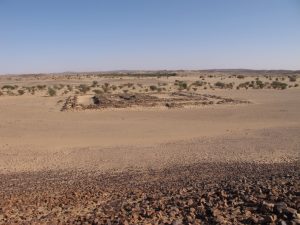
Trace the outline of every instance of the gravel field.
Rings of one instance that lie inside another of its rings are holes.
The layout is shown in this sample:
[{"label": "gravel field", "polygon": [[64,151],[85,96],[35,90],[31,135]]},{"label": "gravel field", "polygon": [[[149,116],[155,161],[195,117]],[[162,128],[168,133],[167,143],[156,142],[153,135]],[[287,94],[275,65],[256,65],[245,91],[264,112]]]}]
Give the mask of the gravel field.
[{"label": "gravel field", "polygon": [[21,173],[0,176],[0,224],[175,224],[286,224],[299,224],[300,220],[300,162],[281,164],[227,163],[206,163],[175,167],[162,170],[151,170],[140,172],[130,171],[119,173],[104,173],[76,171],[53,171],[33,173]]}]

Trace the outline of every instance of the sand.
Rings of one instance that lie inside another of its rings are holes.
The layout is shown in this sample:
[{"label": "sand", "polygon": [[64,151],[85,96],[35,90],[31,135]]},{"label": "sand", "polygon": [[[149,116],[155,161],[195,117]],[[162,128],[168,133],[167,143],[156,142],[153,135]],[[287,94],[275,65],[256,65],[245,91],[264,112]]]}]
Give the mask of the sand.
[{"label": "sand", "polygon": [[[148,171],[162,171],[169,168],[176,168],[197,167],[209,163],[209,169],[213,165],[249,165],[285,165],[285,169],[300,162],[300,90],[299,86],[283,90],[267,89],[226,89],[210,88],[197,90],[197,94],[210,94],[235,99],[248,100],[250,104],[225,104],[194,107],[176,108],[157,107],[149,108],[137,107],[131,108],[96,110],[72,110],[61,112],[61,107],[68,94],[59,94],[53,97],[47,96],[46,92],[37,92],[33,95],[27,93],[21,96],[14,96],[4,95],[0,96],[0,173],[6,180],[8,176],[17,176],[20,181],[20,175],[26,173],[36,188],[36,180],[32,178],[40,173],[46,183],[50,173],[66,173],[75,174],[67,178],[71,182],[74,176],[81,174],[94,174],[92,179],[97,179],[98,174],[125,173],[144,173]],[[80,79],[69,80],[64,77],[55,80],[42,76],[38,79],[30,77],[4,78],[0,79],[0,86],[5,84],[30,85],[44,84],[49,85],[59,83],[68,84],[91,83],[94,78],[89,78],[84,76]],[[191,82],[199,79],[199,74],[195,75],[187,73],[183,76],[166,78],[99,78],[100,83],[110,82],[117,85],[129,82],[147,85],[159,82],[168,82],[169,87],[174,88],[171,84],[177,79]],[[90,103],[92,92],[81,95],[81,101]],[[10,224],[14,221],[3,217],[0,210],[0,221]],[[241,82],[239,78],[230,78],[226,77],[237,84]],[[51,216],[51,220],[46,215],[44,221],[54,221],[56,217]],[[117,179],[108,179],[108,183],[118,182]],[[212,77],[211,82],[222,79],[217,77]],[[61,176],[57,176],[57,182],[61,182]],[[33,220],[38,221],[36,215],[32,215]],[[67,220],[60,218],[64,225]],[[71,213],[67,218],[75,218]],[[13,196],[17,193],[10,189]],[[295,174],[299,174],[298,166]],[[255,79],[251,76],[245,79]],[[161,181],[161,175],[156,178]],[[24,191],[30,195],[31,191]],[[142,218],[139,223],[143,225]],[[200,179],[202,175],[196,175]],[[148,179],[142,179],[144,183]]]}]

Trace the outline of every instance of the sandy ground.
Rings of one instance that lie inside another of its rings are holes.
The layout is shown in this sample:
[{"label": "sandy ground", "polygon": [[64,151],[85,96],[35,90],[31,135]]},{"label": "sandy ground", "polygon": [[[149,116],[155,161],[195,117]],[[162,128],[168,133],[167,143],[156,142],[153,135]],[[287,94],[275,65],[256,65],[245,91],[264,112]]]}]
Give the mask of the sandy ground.
[{"label": "sandy ground", "polygon": [[[0,224],[155,224],[173,225],[208,224],[300,224],[300,112],[300,87],[294,84],[300,80],[291,81],[288,88],[283,90],[268,88],[259,89],[245,88],[236,89],[236,85],[246,80],[251,82],[256,76],[246,77],[241,80],[227,76],[200,78],[213,82],[229,80],[235,82],[235,88],[222,89],[207,85],[196,90],[191,89],[187,91],[199,94],[209,94],[233,99],[248,100],[251,104],[224,104],[200,105],[196,107],[174,108],[161,107],[145,108],[141,107],[117,109],[75,110],[60,111],[67,96],[73,96],[81,83],[90,85],[95,78],[82,76],[75,79],[62,76],[30,76],[28,77],[0,77],[0,136]],[[177,91],[176,79],[184,80],[190,83],[199,80],[199,74],[191,76],[188,73],[178,77],[160,78],[98,78],[99,83],[109,82],[118,85],[130,82],[143,84],[148,87],[159,82],[167,82],[165,93]],[[61,89],[58,85],[56,96],[51,97],[47,95],[47,88],[32,93],[21,85],[57,85],[61,83],[74,85],[74,91],[64,93],[68,87]],[[79,93],[81,103],[91,104],[91,90],[86,94]],[[2,86],[7,85],[18,85],[17,90],[12,87],[12,92]],[[136,86],[135,92],[145,91],[145,87]],[[289,82],[287,77],[278,77],[282,81]],[[16,90],[27,91],[18,95]],[[271,77],[264,77],[265,81],[269,81]],[[123,88],[116,90],[123,94]],[[158,95],[166,94],[160,92],[154,93]]]},{"label": "sandy ground", "polygon": [[134,167],[138,168],[163,166],[175,163],[187,163],[208,160],[232,160],[274,162],[299,159],[300,131],[300,89],[282,91],[272,90],[225,91],[221,90],[210,92],[225,96],[250,100],[252,104],[246,105],[212,106],[189,109],[140,110],[122,109],[117,110],[70,112],[60,112],[57,103],[60,97],[16,96],[0,97],[0,155],[0,171],[4,172],[35,171],[53,169],[69,169],[78,168],[82,169],[121,170],[127,167]]}]

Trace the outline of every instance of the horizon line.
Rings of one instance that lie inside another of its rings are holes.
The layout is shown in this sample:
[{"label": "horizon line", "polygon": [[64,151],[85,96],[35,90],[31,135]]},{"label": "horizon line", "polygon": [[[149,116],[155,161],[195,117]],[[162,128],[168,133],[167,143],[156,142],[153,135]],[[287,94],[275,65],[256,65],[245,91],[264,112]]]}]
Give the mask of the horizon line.
[{"label": "horizon line", "polygon": [[166,72],[187,71],[283,71],[296,72],[300,72],[300,68],[298,69],[259,69],[239,68],[211,68],[207,69],[127,69],[107,70],[102,70],[72,71],[52,72],[39,72],[19,73],[1,73],[0,76],[4,76],[25,75],[57,75],[64,74],[68,73],[73,74],[79,73],[77,74],[84,73],[90,74],[95,73],[120,73],[147,72],[162,72],[166,71]]}]

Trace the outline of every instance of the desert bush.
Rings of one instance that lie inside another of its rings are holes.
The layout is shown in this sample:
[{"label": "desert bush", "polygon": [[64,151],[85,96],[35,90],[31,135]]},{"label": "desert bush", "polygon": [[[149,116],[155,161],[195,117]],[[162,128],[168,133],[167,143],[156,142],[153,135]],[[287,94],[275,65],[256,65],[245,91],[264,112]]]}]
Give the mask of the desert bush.
[{"label": "desert bush", "polygon": [[184,82],[180,82],[179,85],[179,89],[187,89],[188,86],[187,83]]},{"label": "desert bush", "polygon": [[294,87],[298,87],[299,85],[300,84],[295,84]]},{"label": "desert bush", "polygon": [[237,75],[237,78],[240,79],[244,79],[246,77],[243,75]]},{"label": "desert bush", "polygon": [[7,93],[7,95],[11,96],[15,96],[16,94],[10,90],[8,90]]},{"label": "desert bush", "polygon": [[91,88],[92,87],[96,87],[98,85],[98,81],[93,81],[92,84]]},{"label": "desert bush", "polygon": [[9,85],[5,85],[1,87],[3,88],[1,89],[13,90],[17,88],[18,86]]},{"label": "desert bush", "polygon": [[73,91],[73,87],[71,85],[67,85],[68,92],[69,91]]},{"label": "desert bush", "polygon": [[264,87],[264,83],[262,81],[258,80],[256,80],[256,86],[261,89]]},{"label": "desert bush", "polygon": [[219,82],[219,81],[215,83],[215,86],[221,88],[225,88],[226,84],[222,82]]},{"label": "desert bush", "polygon": [[82,93],[86,94],[90,89],[90,87],[88,85],[84,84],[80,84],[78,87],[79,91]]},{"label": "desert bush", "polygon": [[179,90],[187,89],[188,87],[187,83],[183,81],[176,80],[174,84],[175,85],[177,85]]},{"label": "desert bush", "polygon": [[110,88],[109,83],[104,83],[106,84],[102,85],[103,92],[107,93],[108,91],[109,93]]},{"label": "desert bush", "polygon": [[289,79],[290,82],[296,82],[297,78],[296,76],[290,76]]},{"label": "desert bush", "polygon": [[149,85],[151,86],[149,87],[151,91],[156,91],[158,89],[157,86],[153,85]]},{"label": "desert bush", "polygon": [[231,83],[225,84],[227,83],[219,82],[219,81],[214,84],[216,88],[217,87],[222,89],[229,88],[227,89],[232,89],[233,88],[233,84]]},{"label": "desert bush", "polygon": [[37,89],[40,90],[45,90],[46,89],[46,85],[37,85]]},{"label": "desert bush", "polygon": [[200,81],[194,81],[196,82],[192,83],[192,85],[197,86],[202,86],[206,84],[206,82]]},{"label": "desert bush", "polygon": [[22,95],[26,92],[24,90],[18,90],[19,95]]},{"label": "desert bush", "polygon": [[0,96],[4,95],[3,92],[0,91]]},{"label": "desert bush", "polygon": [[37,90],[37,87],[35,86],[31,86],[29,87],[23,87],[23,89],[27,90],[27,91],[33,95],[34,95],[36,90]]},{"label": "desert bush", "polygon": [[240,88],[246,88],[247,89],[250,84],[250,82],[246,81],[248,82],[241,83],[237,86]]},{"label": "desert bush", "polygon": [[48,95],[51,96],[55,96],[56,94],[56,90],[50,87],[48,87]]},{"label": "desert bush", "polygon": [[284,83],[277,81],[273,81],[271,84],[271,86],[275,89],[286,89],[288,85],[285,83]]},{"label": "desert bush", "polygon": [[104,92],[98,89],[96,89],[92,91],[96,94],[102,94]]},{"label": "desert bush", "polygon": [[53,89],[58,90],[62,90],[60,89],[64,88],[65,85],[61,84],[57,84],[59,85],[55,85],[54,84]]}]

